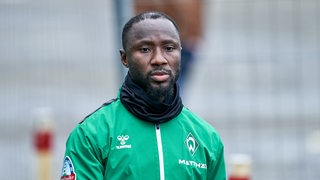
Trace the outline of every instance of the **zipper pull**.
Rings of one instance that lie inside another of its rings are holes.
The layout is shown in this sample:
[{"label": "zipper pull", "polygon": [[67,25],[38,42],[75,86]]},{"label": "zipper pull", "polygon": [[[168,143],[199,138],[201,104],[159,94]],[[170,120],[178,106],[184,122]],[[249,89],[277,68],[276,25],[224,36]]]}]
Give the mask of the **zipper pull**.
[{"label": "zipper pull", "polygon": [[158,123],[154,124],[156,125],[156,129],[159,130],[160,128],[160,124]]}]

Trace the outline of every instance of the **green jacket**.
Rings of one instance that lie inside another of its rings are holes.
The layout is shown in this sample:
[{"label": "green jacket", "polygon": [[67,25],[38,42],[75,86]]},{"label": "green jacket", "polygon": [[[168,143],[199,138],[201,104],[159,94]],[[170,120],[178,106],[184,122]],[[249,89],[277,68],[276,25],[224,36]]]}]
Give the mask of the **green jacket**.
[{"label": "green jacket", "polygon": [[67,140],[65,156],[62,172],[62,180],[69,180],[75,179],[80,180],[104,180],[108,179],[117,180],[173,180],[178,179],[189,180],[193,179],[200,180],[225,180],[226,178],[223,145],[219,136],[213,127],[184,107],[180,114],[175,118],[167,122],[160,124],[154,124],[138,119],[129,113],[118,98],[112,102],[104,105],[88,117],[74,129]]}]

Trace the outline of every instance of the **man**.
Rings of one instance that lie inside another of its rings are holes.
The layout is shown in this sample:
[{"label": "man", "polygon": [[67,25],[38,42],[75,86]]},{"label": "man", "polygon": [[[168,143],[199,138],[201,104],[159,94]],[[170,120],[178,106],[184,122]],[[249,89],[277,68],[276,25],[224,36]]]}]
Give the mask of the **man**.
[{"label": "man", "polygon": [[225,180],[226,176],[222,143],[219,136],[213,127],[183,106],[179,93],[179,89],[176,82],[179,76],[181,52],[181,45],[177,26],[171,18],[159,12],[145,12],[134,17],[127,22],[122,33],[122,40],[123,48],[120,52],[122,62],[128,69],[128,73],[122,86],[119,91],[118,98],[106,103],[92,114],[86,117],[84,121],[77,125],[68,138],[62,172],[61,179],[93,180],[112,179],[122,180],[133,179],[141,180],[188,179],[196,179]]}]

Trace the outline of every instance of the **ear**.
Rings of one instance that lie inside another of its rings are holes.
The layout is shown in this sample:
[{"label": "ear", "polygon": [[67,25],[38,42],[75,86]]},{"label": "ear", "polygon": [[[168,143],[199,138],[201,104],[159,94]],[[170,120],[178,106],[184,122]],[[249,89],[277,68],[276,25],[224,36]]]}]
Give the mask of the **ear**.
[{"label": "ear", "polygon": [[121,49],[120,49],[119,53],[120,52],[121,61],[123,65],[127,68],[128,68],[128,63],[125,50]]},{"label": "ear", "polygon": [[125,51],[122,49],[121,48],[119,52],[120,52],[121,61],[124,66],[128,68],[128,64]]}]

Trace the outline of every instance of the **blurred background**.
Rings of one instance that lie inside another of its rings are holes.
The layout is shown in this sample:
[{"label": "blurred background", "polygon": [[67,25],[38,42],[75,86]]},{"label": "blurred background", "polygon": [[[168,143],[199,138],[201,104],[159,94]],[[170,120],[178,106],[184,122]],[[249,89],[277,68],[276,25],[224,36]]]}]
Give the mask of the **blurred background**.
[{"label": "blurred background", "polygon": [[[0,169],[1,179],[20,179],[31,180],[39,178],[39,163],[50,163],[49,169],[52,179],[59,179],[61,171],[66,138],[74,126],[106,101],[115,97],[126,72],[121,66],[118,50],[120,46],[120,32],[123,25],[132,15],[145,10],[161,10],[174,17],[180,26],[183,43],[183,75],[180,82],[185,105],[216,127],[225,144],[225,157],[229,168],[235,154],[245,155],[251,164],[251,178],[255,180],[284,180],[318,179],[320,175],[320,13],[320,0],[314,0],[124,0],[0,0]],[[49,153],[50,161],[41,161],[36,133],[44,129],[51,133],[52,142]]]}]

